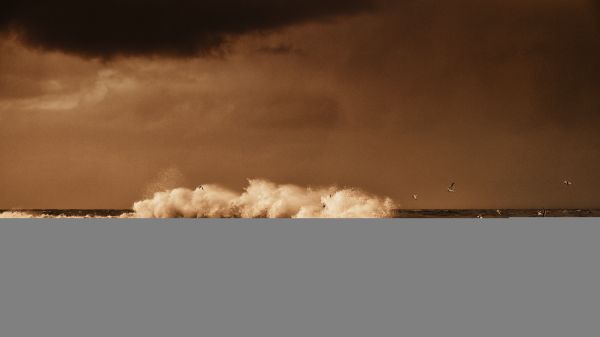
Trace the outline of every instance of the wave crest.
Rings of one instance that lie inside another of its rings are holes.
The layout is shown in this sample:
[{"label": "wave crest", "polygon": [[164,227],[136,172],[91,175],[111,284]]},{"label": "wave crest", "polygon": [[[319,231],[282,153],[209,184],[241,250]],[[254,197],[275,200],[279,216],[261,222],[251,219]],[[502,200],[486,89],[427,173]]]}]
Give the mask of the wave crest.
[{"label": "wave crest", "polygon": [[185,188],[179,188],[155,193],[151,199],[134,202],[132,217],[143,218],[174,218],[178,217],[193,218],[376,218],[387,217],[396,206],[390,198],[382,198],[354,188],[340,188],[333,187],[313,189],[309,187],[305,188],[288,184],[281,185],[259,179],[250,179],[247,186],[241,194],[217,185],[203,185],[193,190]]}]

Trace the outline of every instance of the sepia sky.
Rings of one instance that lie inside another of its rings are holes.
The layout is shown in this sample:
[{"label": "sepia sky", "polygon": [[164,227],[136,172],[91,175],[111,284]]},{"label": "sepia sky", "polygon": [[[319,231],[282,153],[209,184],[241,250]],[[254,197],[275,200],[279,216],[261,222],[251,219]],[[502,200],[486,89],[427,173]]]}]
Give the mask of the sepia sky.
[{"label": "sepia sky", "polygon": [[[281,183],[317,186],[353,186],[390,197],[406,208],[600,207],[600,1],[588,0],[398,0],[294,0],[216,1],[169,0],[8,1],[0,3],[0,208],[128,208],[157,185],[168,188],[215,182],[237,190],[247,184],[246,178],[262,178]],[[456,183],[456,193],[445,191],[451,181]],[[573,186],[561,184],[567,178]]]}]

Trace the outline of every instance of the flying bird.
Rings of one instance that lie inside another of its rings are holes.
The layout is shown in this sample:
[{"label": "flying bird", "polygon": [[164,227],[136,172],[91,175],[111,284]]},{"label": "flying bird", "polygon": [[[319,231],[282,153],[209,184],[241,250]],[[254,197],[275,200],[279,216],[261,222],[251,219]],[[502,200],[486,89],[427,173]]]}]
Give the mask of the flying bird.
[{"label": "flying bird", "polygon": [[203,190],[204,190],[203,185],[200,185],[198,188],[198,189]]},{"label": "flying bird", "polygon": [[418,195],[417,194],[413,194],[413,199],[416,200],[418,199]]},{"label": "flying bird", "polygon": [[454,182],[448,187],[447,191],[448,189],[448,192],[455,192],[455,184]]},{"label": "flying bird", "polygon": [[564,180],[563,183],[564,185],[571,186],[573,183],[572,182],[568,180]]}]

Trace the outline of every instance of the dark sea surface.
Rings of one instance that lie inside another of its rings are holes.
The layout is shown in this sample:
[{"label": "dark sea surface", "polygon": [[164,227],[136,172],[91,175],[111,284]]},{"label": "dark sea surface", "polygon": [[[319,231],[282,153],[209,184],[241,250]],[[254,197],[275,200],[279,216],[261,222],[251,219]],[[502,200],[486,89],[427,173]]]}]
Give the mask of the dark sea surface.
[{"label": "dark sea surface", "polygon": [[439,209],[413,210],[400,209],[392,211],[392,218],[476,218],[480,217],[487,218],[512,218],[535,217],[600,217],[600,209]]},{"label": "dark sea surface", "polygon": [[108,217],[117,217],[134,212],[132,210],[122,209],[11,209],[9,210],[0,210],[0,214],[7,213],[29,215],[36,217],[97,217],[101,218]]},{"label": "dark sea surface", "polygon": [[[418,210],[414,209],[397,209],[392,212],[391,217],[394,218],[479,218],[512,218],[535,217],[600,217],[600,209],[422,209]],[[0,214],[7,212],[8,213],[50,218],[55,217],[95,217],[97,218],[125,216],[132,213],[132,210],[124,209],[48,209],[26,210],[0,210]]]}]

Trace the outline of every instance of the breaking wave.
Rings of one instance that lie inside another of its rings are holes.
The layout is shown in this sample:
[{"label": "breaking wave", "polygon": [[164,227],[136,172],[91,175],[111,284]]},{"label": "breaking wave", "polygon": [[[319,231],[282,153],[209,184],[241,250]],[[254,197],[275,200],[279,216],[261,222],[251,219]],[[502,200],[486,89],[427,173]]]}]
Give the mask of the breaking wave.
[{"label": "breaking wave", "polygon": [[6,211],[4,212],[0,212],[0,219],[8,219],[29,218],[33,218],[36,217],[32,214],[25,212],[18,212],[10,211]]},{"label": "breaking wave", "polygon": [[179,188],[155,193],[152,198],[134,203],[133,208],[133,213],[125,216],[136,218],[287,218],[375,218],[388,217],[396,206],[390,198],[381,198],[357,189],[331,187],[314,189],[309,187],[305,188],[288,184],[281,185],[258,179],[250,179],[246,188],[240,193],[215,185],[206,185],[200,186],[193,190],[186,188]]},{"label": "breaking wave", "polygon": [[304,187],[288,184],[276,184],[262,179],[250,179],[242,192],[238,192],[213,184],[199,186],[195,189],[177,188],[156,192],[147,199],[135,202],[132,210],[37,210],[16,210],[0,211],[0,219],[39,218],[216,218],[378,218],[389,217],[396,206],[390,198],[376,196],[355,188],[342,188],[334,187],[318,188]]}]

